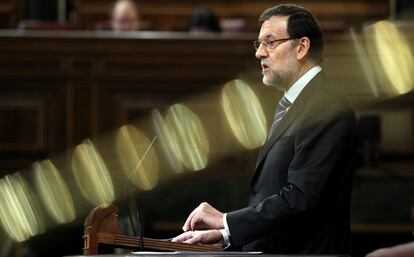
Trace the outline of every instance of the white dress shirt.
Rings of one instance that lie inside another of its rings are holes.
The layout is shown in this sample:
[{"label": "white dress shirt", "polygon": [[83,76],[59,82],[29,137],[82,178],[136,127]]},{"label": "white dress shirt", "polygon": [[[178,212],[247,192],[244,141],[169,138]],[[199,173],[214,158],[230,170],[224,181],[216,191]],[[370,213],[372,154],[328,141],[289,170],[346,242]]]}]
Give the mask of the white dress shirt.
[{"label": "white dress shirt", "polygon": [[285,97],[293,104],[296,99],[305,87],[322,69],[319,65],[316,65],[309,70],[291,86],[285,93]]}]

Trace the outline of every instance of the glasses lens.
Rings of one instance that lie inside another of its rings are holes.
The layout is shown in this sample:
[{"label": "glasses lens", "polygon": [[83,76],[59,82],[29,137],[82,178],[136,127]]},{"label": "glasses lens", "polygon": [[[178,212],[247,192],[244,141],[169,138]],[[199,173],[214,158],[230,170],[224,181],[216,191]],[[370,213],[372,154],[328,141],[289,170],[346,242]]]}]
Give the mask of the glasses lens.
[{"label": "glasses lens", "polygon": [[261,42],[258,40],[257,40],[253,42],[254,44],[254,48],[257,50],[260,46]]}]

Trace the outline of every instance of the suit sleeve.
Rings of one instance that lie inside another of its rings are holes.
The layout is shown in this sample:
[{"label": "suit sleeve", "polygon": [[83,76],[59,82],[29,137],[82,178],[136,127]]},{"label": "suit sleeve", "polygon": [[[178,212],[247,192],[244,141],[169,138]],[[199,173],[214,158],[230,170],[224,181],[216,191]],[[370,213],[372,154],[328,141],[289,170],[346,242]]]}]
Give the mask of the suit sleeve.
[{"label": "suit sleeve", "polygon": [[227,220],[230,232],[232,245],[237,247],[254,241],[275,231],[280,232],[286,231],[289,227],[297,222],[300,217],[318,207],[325,193],[329,193],[328,187],[335,188],[335,184],[339,185],[342,174],[346,169],[340,168],[344,165],[349,165],[351,150],[356,128],[355,116],[351,110],[339,112],[325,107],[324,115],[306,115],[313,118],[323,116],[323,119],[310,125],[312,121],[308,120],[301,123],[303,128],[295,134],[295,155],[289,167],[287,183],[279,192],[266,198],[258,204],[234,211],[227,214]]}]

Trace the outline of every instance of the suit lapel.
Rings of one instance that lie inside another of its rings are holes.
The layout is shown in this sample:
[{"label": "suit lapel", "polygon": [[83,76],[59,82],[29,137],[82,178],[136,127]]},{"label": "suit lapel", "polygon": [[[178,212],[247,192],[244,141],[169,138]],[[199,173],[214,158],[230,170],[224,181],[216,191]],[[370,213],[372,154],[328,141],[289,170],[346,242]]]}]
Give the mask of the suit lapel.
[{"label": "suit lapel", "polygon": [[315,76],[303,90],[291,106],[281,121],[279,126],[272,135],[265,143],[262,148],[259,154],[255,169],[255,173],[258,168],[271,148],[274,144],[284,133],[292,124],[303,109],[305,105],[308,100],[314,93],[315,89],[322,81],[323,77],[323,73],[321,72]]},{"label": "suit lapel", "polygon": [[287,112],[280,123],[279,127],[278,127],[267,141],[266,141],[261,150],[256,164],[256,169],[263,160],[266,155],[276,141],[278,140],[294,121],[300,112],[302,108],[302,105],[292,105]]}]

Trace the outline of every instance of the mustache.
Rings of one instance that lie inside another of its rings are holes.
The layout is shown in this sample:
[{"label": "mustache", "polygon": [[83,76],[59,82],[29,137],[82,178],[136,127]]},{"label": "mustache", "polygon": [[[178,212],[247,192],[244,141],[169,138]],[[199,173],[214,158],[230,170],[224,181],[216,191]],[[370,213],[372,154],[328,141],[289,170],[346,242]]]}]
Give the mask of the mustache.
[{"label": "mustache", "polygon": [[260,62],[261,66],[266,65],[266,66],[270,66],[270,62],[266,60],[262,59]]}]

